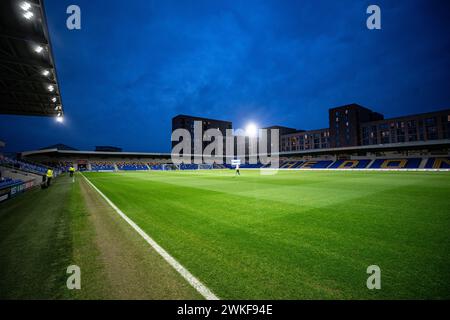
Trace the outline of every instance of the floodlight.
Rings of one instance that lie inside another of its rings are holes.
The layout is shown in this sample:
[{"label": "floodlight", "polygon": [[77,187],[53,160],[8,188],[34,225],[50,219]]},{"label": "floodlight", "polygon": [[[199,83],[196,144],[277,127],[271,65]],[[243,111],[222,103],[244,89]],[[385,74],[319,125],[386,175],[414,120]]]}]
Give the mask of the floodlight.
[{"label": "floodlight", "polygon": [[43,70],[42,73],[43,76],[48,76],[50,73],[50,71],[48,70]]},{"label": "floodlight", "polygon": [[258,134],[258,129],[256,125],[252,123],[249,123],[246,127],[245,131],[247,136],[254,137],[256,137]]},{"label": "floodlight", "polygon": [[25,1],[21,3],[20,8],[25,11],[27,11],[31,8],[31,4]]},{"label": "floodlight", "polygon": [[50,92],[54,91],[54,86],[53,85],[49,85],[47,88]]},{"label": "floodlight", "polygon": [[31,12],[30,11],[26,11],[23,15],[27,20],[30,20],[33,16],[34,14]]},{"label": "floodlight", "polygon": [[38,45],[38,46],[35,47],[34,50],[36,53],[41,53],[42,52],[44,48],[43,47]]}]

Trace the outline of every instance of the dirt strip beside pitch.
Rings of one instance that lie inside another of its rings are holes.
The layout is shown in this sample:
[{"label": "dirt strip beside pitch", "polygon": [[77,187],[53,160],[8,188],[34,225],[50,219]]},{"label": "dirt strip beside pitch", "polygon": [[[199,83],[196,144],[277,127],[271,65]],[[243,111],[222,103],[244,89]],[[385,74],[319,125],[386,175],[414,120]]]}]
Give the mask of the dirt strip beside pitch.
[{"label": "dirt strip beside pitch", "polygon": [[106,278],[109,283],[107,287],[111,288],[107,298],[114,299],[201,299],[200,294],[192,287],[165,261],[124,221],[118,215],[94,189],[80,176],[77,180],[80,184],[83,198],[89,215],[89,219],[95,230],[94,240],[100,255],[100,259]]}]

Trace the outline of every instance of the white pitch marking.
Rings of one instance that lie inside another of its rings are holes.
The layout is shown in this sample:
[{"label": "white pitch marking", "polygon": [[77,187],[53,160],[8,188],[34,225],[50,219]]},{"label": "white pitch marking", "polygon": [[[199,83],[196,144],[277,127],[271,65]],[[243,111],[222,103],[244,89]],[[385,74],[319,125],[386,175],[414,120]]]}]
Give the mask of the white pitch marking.
[{"label": "white pitch marking", "polygon": [[174,258],[166,251],[144,231],[126,215],[108,198],[87,178],[81,173],[82,176],[106,201],[135,231],[144,238],[145,241],[161,255],[163,259],[167,261],[179,274],[207,300],[219,300],[219,298],[199,280],[193,275]]}]

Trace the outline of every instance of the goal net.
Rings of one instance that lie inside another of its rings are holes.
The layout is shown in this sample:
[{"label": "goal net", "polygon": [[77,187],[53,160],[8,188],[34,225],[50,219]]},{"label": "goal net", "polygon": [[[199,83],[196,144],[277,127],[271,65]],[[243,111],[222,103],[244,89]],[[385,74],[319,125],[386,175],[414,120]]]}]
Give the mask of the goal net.
[{"label": "goal net", "polygon": [[162,164],[162,169],[165,170],[176,170],[178,169],[176,165],[172,164]]}]

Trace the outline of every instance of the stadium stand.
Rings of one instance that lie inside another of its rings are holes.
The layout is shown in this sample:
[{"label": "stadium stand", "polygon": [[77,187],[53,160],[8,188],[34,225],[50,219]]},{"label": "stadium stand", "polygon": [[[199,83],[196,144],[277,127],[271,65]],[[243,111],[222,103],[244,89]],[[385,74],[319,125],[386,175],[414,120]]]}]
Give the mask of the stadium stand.
[{"label": "stadium stand", "polygon": [[329,167],[333,162],[332,160],[320,160],[316,161],[310,160],[312,161],[306,161],[305,163],[301,164],[300,168],[305,169],[309,168],[312,169],[324,169]]},{"label": "stadium stand", "polygon": [[[327,169],[332,170],[351,170],[355,169],[380,170],[450,170],[450,157],[445,146],[440,145],[433,150],[421,149],[387,150],[378,148],[370,152],[363,150],[339,152],[322,152],[313,156],[310,151],[304,155],[297,155],[281,154],[279,160],[279,168],[283,170],[306,170],[310,169],[321,170]],[[75,165],[76,170],[81,171],[89,170],[94,171],[137,171],[160,170],[187,170],[210,169],[235,169],[231,164],[201,164],[185,163],[178,165],[172,163],[170,154],[142,153],[133,153],[119,152],[111,153],[87,151],[59,150],[53,149],[49,150],[39,150],[23,152],[21,159],[32,160],[29,164],[20,164],[20,166],[30,171],[45,172],[45,166],[35,167],[37,163],[56,168],[65,173],[70,165]],[[241,163],[240,168],[247,169],[272,168],[273,164],[264,165],[260,163],[255,164]]]},{"label": "stadium stand", "polygon": [[328,169],[363,169],[367,167],[370,164],[371,160],[367,159],[363,159],[365,160],[338,160],[328,167]]},{"label": "stadium stand", "polygon": [[151,170],[164,170],[163,165],[161,164],[154,164],[156,165],[152,165],[150,166]]},{"label": "stadium stand", "polygon": [[425,165],[425,169],[450,169],[450,157],[446,158],[434,158],[434,157],[428,159]]},{"label": "stadium stand", "polygon": [[20,160],[12,159],[8,157],[1,157],[0,160],[0,165],[1,165],[19,170],[23,171],[37,174],[41,175],[46,173],[48,169],[49,168],[42,165],[34,164],[26,161]]},{"label": "stadium stand", "polygon": [[19,184],[25,182],[19,179],[14,179],[6,177],[4,178],[0,178],[0,189],[1,189],[12,186],[12,185]]},{"label": "stadium stand", "polygon": [[196,170],[198,169],[198,165],[196,164],[185,164],[183,163],[179,165],[179,169],[182,170]]},{"label": "stadium stand", "polygon": [[114,171],[115,169],[115,167],[113,163],[111,162],[102,162],[98,161],[100,162],[91,162],[91,170],[94,171]]},{"label": "stadium stand", "polygon": [[[450,169],[450,157],[435,157],[419,156],[417,157],[400,157],[384,158],[344,159],[333,160],[327,159],[314,159],[298,160],[280,159],[280,163],[279,168],[285,170],[324,169],[336,170],[337,169],[369,169],[373,170],[378,169],[382,170],[387,169],[395,170],[400,169]],[[121,160],[99,161],[93,161],[91,160],[85,170],[98,171],[137,171],[160,170],[189,170],[208,169],[234,169],[234,166],[230,164],[201,164],[203,165],[183,163],[176,165],[167,160],[161,160],[153,162],[142,162],[138,160],[125,161]],[[4,159],[0,164],[7,165],[25,171],[41,175],[45,173],[48,168],[44,166],[26,162],[20,160]],[[61,172],[67,172],[69,167],[78,162],[74,161],[59,161],[57,162],[46,162],[45,165],[50,166]],[[257,169],[271,166],[258,163],[256,164],[241,164],[240,169]]]},{"label": "stadium stand", "polygon": [[410,158],[408,159],[376,159],[369,168],[373,169],[415,169],[419,168],[421,162],[421,158]]},{"label": "stadium stand", "polygon": [[116,163],[117,167],[119,170],[130,171],[136,171],[147,170],[149,169],[147,165],[139,162],[120,162]]},{"label": "stadium stand", "polygon": [[[43,182],[44,176],[48,169],[49,168],[45,166],[0,155],[0,203],[6,200],[17,196],[23,192],[36,186],[38,186]],[[54,175],[55,177],[61,172],[54,168]]]},{"label": "stadium stand", "polygon": [[287,169],[297,168],[301,166],[304,162],[305,161],[284,161],[281,165],[280,163],[280,168]]}]

